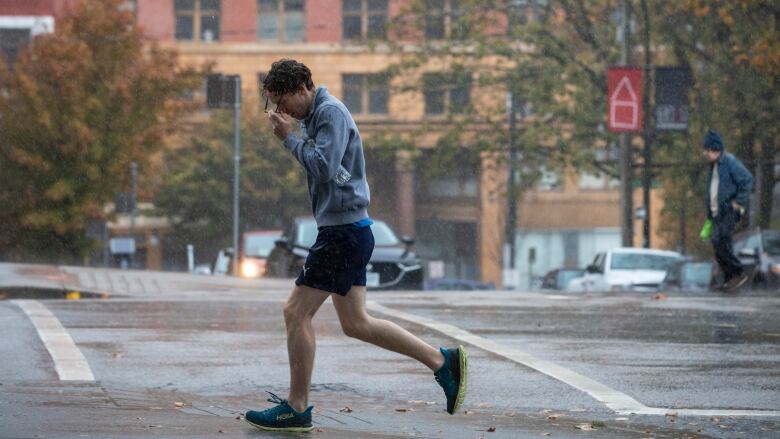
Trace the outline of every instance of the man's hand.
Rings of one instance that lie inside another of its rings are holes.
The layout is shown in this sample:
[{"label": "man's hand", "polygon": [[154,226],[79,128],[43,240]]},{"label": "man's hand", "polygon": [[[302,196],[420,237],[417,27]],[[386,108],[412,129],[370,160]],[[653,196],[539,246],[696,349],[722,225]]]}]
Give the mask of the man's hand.
[{"label": "man's hand", "polygon": [[738,202],[733,201],[732,204],[732,206],[735,211],[740,213],[740,215],[744,214],[744,207],[737,203]]},{"label": "man's hand", "polygon": [[274,134],[280,139],[284,141],[287,137],[292,131],[292,125],[290,121],[280,113],[269,111],[268,114],[269,119],[272,125]]}]

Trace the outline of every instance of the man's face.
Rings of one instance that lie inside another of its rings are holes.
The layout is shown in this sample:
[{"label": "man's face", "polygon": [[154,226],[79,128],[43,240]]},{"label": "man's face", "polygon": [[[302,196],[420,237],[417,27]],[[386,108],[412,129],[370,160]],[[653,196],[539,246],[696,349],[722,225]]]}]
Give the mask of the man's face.
[{"label": "man's face", "polygon": [[704,156],[705,156],[709,163],[713,163],[717,161],[720,156],[721,152],[721,151],[714,150],[708,149],[704,149]]},{"label": "man's face", "polygon": [[268,110],[274,109],[277,113],[286,114],[296,119],[304,119],[309,111],[310,101],[306,92],[305,86],[302,85],[299,89],[291,93],[279,94],[268,91],[265,92],[268,99]]}]

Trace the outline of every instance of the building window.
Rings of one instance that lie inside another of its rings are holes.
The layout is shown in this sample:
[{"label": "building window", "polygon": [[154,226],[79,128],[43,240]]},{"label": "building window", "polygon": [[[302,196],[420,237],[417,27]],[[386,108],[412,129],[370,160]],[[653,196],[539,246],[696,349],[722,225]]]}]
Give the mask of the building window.
[{"label": "building window", "polygon": [[220,0],[174,0],[175,18],[175,39],[181,41],[203,41],[205,42],[216,41],[220,39]]},{"label": "building window", "polygon": [[[579,173],[579,180],[578,185],[579,189],[584,191],[599,190],[612,190],[619,187],[620,183],[619,179],[610,176],[602,172],[596,171],[594,174],[584,171]],[[615,162],[617,159],[616,154],[611,154],[605,149],[598,149],[594,151],[594,159],[598,162],[605,162],[610,161]]]},{"label": "building window", "polygon": [[531,22],[535,22],[543,20],[547,13],[549,4],[547,0],[510,0],[508,10],[509,22],[508,31],[511,32],[515,27],[525,25]]},{"label": "building window", "polygon": [[463,17],[464,13],[459,0],[426,0],[426,6],[425,27],[425,35],[426,39],[433,40],[450,38],[453,39],[461,39],[466,38],[469,30],[467,25]]},{"label": "building window", "polygon": [[20,53],[32,40],[35,36],[53,32],[54,28],[54,17],[50,16],[8,16],[0,15],[0,59],[12,68]]},{"label": "building window", "polygon": [[304,6],[304,0],[258,0],[258,13],[257,34],[258,40],[265,41],[300,42],[304,40],[305,27]]},{"label": "building window", "polygon": [[31,38],[29,29],[4,29],[0,28],[0,54],[8,66],[12,67],[21,50],[29,44]]},{"label": "building window", "polygon": [[343,74],[342,79],[343,101],[352,114],[388,114],[389,89],[387,76],[382,74]]},{"label": "building window", "polygon": [[454,76],[439,74],[426,74],[423,79],[425,111],[425,115],[439,115],[447,113],[459,114],[467,112],[471,103],[471,77],[468,75],[451,75]]},{"label": "building window", "polygon": [[342,7],[342,20],[343,26],[342,33],[343,39],[350,40],[366,38],[371,39],[386,39],[386,28],[388,13],[388,0],[343,0]]}]

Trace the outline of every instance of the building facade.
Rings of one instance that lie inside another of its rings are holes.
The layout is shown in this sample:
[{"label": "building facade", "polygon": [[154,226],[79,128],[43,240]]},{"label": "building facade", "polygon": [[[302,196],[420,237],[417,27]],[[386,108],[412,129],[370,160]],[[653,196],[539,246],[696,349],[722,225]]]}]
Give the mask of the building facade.
[{"label": "building facade", "polygon": [[[532,278],[560,266],[586,266],[597,251],[620,245],[618,183],[603,176],[566,171],[559,174],[547,172],[536,187],[526,192],[517,204],[516,268],[520,279],[502,279],[506,199],[501,193],[507,170],[488,156],[447,176],[428,178],[402,152],[392,159],[372,160],[371,137],[377,134],[414,132],[423,121],[436,123],[451,105],[469,106],[476,90],[468,81],[449,87],[440,87],[419,93],[397,93],[382,72],[396,59],[388,47],[364,44],[366,39],[374,41],[394,37],[385,25],[402,10],[407,0],[138,0],[126,2],[148,38],[178,50],[184,63],[215,62],[215,71],[241,75],[243,94],[260,94],[259,80],[273,62],[281,58],[294,58],[310,66],[316,84],[327,85],[331,93],[343,100],[351,110],[369,147],[366,153],[372,193],[371,216],[388,221],[400,234],[415,236],[417,252],[429,263],[429,275],[480,280],[500,285],[507,280],[522,288],[529,286]],[[27,25],[31,36],[39,22],[56,27],[56,18],[73,0],[5,1],[0,7],[0,35],[14,35],[24,41],[22,33],[9,31]],[[451,32],[447,14],[441,14],[425,25],[425,38],[444,38]],[[414,139],[416,148],[433,149],[438,139],[435,131]],[[456,0],[439,0],[433,3],[446,12],[458,7]],[[2,46],[6,57],[12,58],[19,43]],[[653,218],[661,206],[656,197],[653,204]],[[121,220],[112,226],[119,234],[125,221]],[[12,20],[12,16],[43,17]],[[146,239],[160,241],[152,232]],[[535,253],[533,263],[527,256]]]}]

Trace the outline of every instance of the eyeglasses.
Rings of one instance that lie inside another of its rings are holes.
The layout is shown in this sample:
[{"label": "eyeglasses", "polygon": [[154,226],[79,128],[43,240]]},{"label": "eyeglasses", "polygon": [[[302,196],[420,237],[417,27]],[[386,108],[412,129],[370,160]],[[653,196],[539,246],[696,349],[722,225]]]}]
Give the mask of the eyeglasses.
[{"label": "eyeglasses", "polygon": [[[269,99],[268,95],[264,95],[265,100],[264,113],[268,113],[269,111],[268,109]],[[276,105],[275,110],[274,108],[273,112],[278,113],[279,106],[281,105],[284,96],[283,96],[281,97],[280,97],[279,101]]]}]

